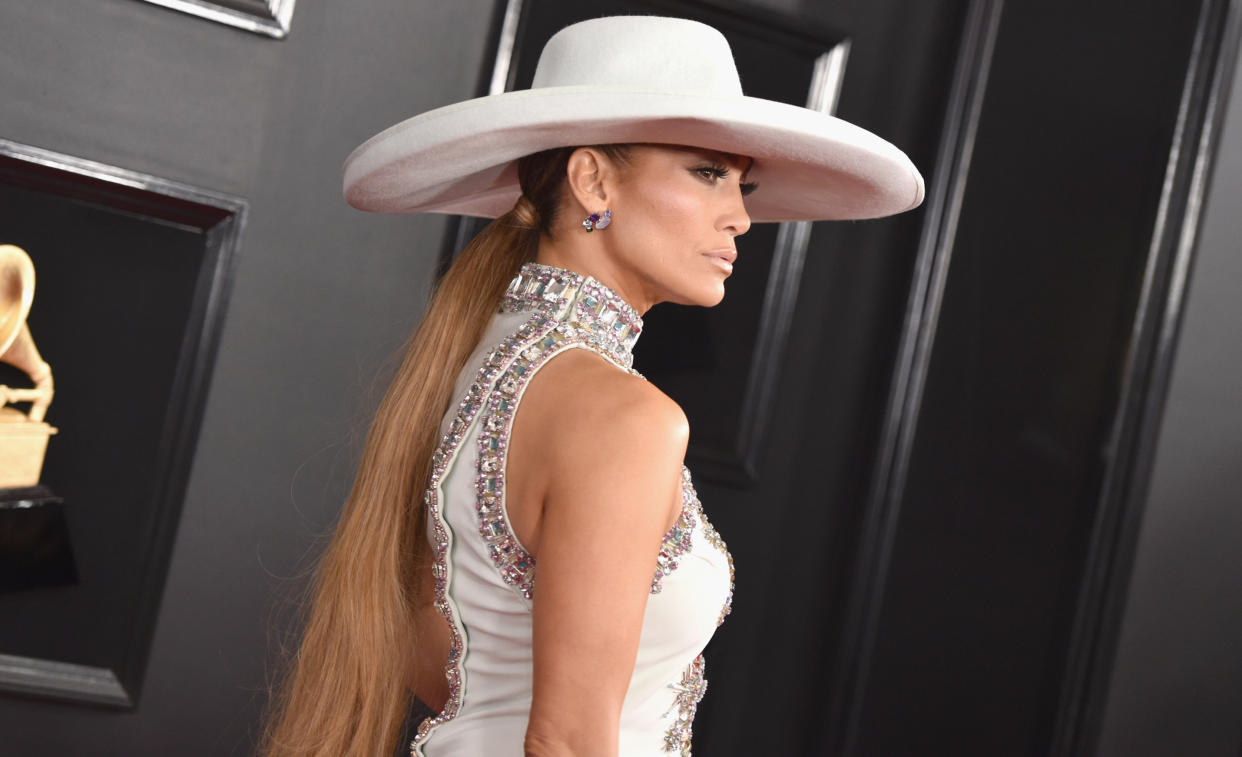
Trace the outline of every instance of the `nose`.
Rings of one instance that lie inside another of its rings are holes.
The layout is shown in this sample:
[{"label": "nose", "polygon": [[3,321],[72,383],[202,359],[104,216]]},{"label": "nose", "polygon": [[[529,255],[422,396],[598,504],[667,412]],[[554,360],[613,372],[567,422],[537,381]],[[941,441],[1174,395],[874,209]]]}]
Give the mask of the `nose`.
[{"label": "nose", "polygon": [[746,209],[740,191],[731,201],[729,206],[721,216],[719,228],[734,237],[745,234],[749,229],[751,224],[750,217]]}]

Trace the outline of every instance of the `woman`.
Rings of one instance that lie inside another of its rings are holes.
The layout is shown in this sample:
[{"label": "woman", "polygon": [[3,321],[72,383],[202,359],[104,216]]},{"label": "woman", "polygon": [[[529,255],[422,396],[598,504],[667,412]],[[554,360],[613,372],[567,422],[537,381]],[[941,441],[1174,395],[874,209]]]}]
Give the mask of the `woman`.
[{"label": "woman", "polygon": [[733,566],[723,541],[707,521],[682,462],[689,432],[681,408],[630,368],[643,312],[661,301],[712,307],[721,300],[736,254],[734,240],[756,220],[874,217],[913,208],[922,200],[923,182],[904,154],[876,136],[821,113],[743,96],[727,43],[717,31],[696,22],[652,17],[616,17],[573,24],[552,37],[541,56],[532,89],[451,105],[398,124],[359,147],[345,164],[346,198],[358,208],[382,212],[452,212],[498,217],[463,252],[442,280],[374,421],[353,490],[318,572],[304,638],[265,740],[266,754],[391,755],[412,693],[437,714],[421,723],[411,748],[414,755],[651,755],[689,752],[691,721],[705,687],[701,651],[731,606]]}]

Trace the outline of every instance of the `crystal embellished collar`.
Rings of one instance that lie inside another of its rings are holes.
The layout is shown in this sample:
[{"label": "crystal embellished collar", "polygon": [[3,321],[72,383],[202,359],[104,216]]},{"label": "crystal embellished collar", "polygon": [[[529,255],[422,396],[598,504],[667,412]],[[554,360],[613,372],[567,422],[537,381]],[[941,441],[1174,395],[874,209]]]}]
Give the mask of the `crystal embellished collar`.
[{"label": "crystal embellished collar", "polygon": [[507,312],[526,310],[543,310],[552,317],[587,331],[620,357],[629,357],[642,329],[642,318],[621,296],[595,279],[563,268],[535,263],[525,263],[507,288],[501,310]]}]

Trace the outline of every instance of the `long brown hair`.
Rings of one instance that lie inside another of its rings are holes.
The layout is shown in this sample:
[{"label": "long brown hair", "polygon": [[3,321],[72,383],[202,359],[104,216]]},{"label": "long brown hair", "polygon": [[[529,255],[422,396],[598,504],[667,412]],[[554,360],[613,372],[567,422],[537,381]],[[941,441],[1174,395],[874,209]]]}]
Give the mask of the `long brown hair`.
[{"label": "long brown hair", "polygon": [[[500,304],[505,289],[522,264],[535,258],[540,234],[549,235],[561,205],[562,188],[572,148],[560,148],[525,157],[517,164],[523,195],[512,210],[493,221],[463,250],[436,287],[422,322],[409,339],[402,362],[372,421],[357,475],[329,545],[321,557],[305,602],[305,624],[300,644],[271,700],[259,752],[266,757],[386,757],[393,753],[412,700],[406,678],[418,639],[414,611],[431,601],[424,578],[432,563],[422,502],[441,420],[448,408],[456,379]],[[628,152],[622,145],[597,146],[613,160],[624,163]]]}]

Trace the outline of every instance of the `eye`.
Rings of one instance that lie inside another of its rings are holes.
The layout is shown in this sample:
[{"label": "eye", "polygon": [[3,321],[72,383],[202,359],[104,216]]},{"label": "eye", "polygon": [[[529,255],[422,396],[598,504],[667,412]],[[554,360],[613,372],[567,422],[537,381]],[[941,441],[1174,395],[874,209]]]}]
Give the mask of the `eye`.
[{"label": "eye", "polygon": [[[692,169],[692,172],[709,182],[714,183],[727,177],[730,173],[730,167],[720,164],[702,166]],[[738,186],[743,197],[756,190],[758,186],[756,182],[741,182]]]},{"label": "eye", "polygon": [[702,178],[713,183],[717,180],[725,177],[728,172],[728,168],[717,166],[702,166],[694,169],[694,172]]}]

